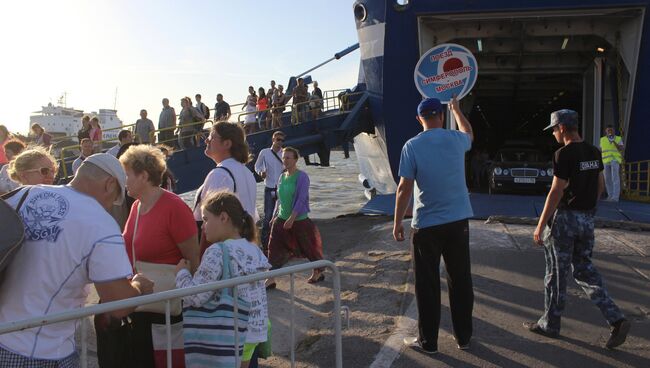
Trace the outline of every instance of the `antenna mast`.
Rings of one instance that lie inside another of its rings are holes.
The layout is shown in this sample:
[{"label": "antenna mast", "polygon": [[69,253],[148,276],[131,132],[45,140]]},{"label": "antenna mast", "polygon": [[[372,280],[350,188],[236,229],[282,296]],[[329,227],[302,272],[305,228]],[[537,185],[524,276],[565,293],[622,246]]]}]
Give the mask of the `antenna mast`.
[{"label": "antenna mast", "polygon": [[113,110],[116,110],[117,97],[118,91],[118,87],[116,87],[115,92],[114,99],[114,103]]}]

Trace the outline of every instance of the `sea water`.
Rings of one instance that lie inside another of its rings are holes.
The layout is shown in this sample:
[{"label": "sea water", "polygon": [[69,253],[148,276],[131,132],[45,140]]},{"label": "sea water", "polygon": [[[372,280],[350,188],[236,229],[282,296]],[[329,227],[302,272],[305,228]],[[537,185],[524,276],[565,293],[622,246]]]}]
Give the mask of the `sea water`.
[{"label": "sea water", "polygon": [[[307,166],[301,158],[298,164],[298,168],[306,172],[310,179],[310,218],[327,219],[346,214],[357,213],[367,200],[364,194],[364,189],[358,179],[359,168],[355,153],[350,151],[350,158],[346,159],[342,151],[333,151],[331,154],[329,167],[313,166]],[[263,217],[264,189],[264,182],[257,183],[257,206],[259,214]],[[192,207],[196,190],[180,195]],[[312,162],[318,161],[318,156],[312,154],[310,158]]]}]

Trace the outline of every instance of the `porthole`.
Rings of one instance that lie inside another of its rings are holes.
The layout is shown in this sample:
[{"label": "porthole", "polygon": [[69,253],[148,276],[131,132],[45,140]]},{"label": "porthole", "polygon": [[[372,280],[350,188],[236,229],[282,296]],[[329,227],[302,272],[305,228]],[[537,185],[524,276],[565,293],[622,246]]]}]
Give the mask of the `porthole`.
[{"label": "porthole", "polygon": [[354,8],[354,12],[355,18],[360,22],[364,22],[367,18],[367,10],[364,4],[356,4]]}]

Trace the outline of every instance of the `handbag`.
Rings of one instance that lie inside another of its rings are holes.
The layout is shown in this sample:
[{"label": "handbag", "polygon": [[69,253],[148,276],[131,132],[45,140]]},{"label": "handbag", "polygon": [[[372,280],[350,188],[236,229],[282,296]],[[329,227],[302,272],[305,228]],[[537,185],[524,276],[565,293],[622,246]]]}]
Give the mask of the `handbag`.
[{"label": "handbag", "polygon": [[[216,295],[200,307],[183,307],[183,332],[186,367],[236,367],[237,360],[241,361],[249,318],[250,304],[238,296],[237,301],[238,308],[235,313],[234,302],[231,288],[221,289],[220,297]],[[221,243],[223,268],[222,281],[231,277],[228,247]],[[237,340],[235,340],[235,319],[237,323]]]},{"label": "handbag", "polygon": [[[140,214],[140,202],[138,205],[132,241],[132,248],[133,266],[137,273],[141,273],[150,280],[154,282],[153,293],[176,289],[175,279],[176,275],[174,265],[160,264],[148,262],[137,261],[134,245],[137,231]],[[136,308],[136,312],[148,312],[164,314],[166,313],[165,305],[165,301],[140,306]],[[182,313],[182,307],[180,298],[170,300],[170,315],[176,316]]]}]

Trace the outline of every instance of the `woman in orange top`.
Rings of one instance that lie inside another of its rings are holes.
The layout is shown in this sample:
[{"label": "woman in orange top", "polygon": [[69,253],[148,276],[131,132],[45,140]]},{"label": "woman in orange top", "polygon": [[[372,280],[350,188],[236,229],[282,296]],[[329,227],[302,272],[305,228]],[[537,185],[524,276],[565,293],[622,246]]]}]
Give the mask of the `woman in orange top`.
[{"label": "woman in orange top", "polygon": [[269,104],[269,100],[265,93],[264,88],[260,87],[258,91],[259,97],[257,103],[257,110],[259,111],[258,116],[258,123],[260,130],[265,130],[270,128],[268,118],[268,112]]}]

